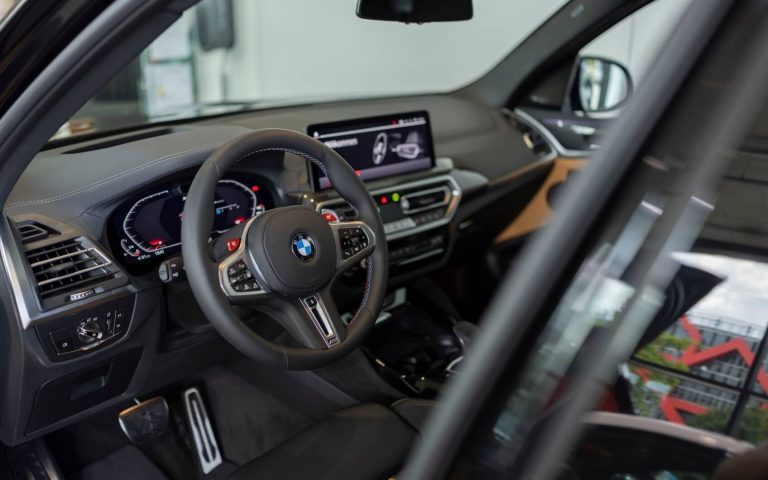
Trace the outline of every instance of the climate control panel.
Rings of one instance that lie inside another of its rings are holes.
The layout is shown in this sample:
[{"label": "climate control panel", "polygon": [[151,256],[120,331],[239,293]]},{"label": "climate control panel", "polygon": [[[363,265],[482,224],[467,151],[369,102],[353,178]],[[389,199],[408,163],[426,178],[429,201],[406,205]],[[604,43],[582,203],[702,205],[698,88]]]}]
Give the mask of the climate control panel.
[{"label": "climate control panel", "polygon": [[[380,212],[389,249],[390,268],[410,269],[423,267],[429,263],[437,263],[442,259],[447,250],[449,242],[449,224],[452,220],[461,200],[462,192],[456,180],[450,174],[429,178],[392,187],[374,190],[370,192]],[[357,220],[357,210],[340,197],[316,202],[316,208],[328,222]],[[342,257],[347,260],[367,245],[365,237],[359,238],[355,232],[342,232]]]},{"label": "climate control panel", "polygon": [[[371,195],[378,207],[383,221],[387,240],[391,241],[445,225],[452,219],[461,197],[461,190],[455,180],[450,176],[446,175],[372,191]],[[356,210],[341,198],[317,202],[316,208],[328,221],[351,221],[357,219]]]}]

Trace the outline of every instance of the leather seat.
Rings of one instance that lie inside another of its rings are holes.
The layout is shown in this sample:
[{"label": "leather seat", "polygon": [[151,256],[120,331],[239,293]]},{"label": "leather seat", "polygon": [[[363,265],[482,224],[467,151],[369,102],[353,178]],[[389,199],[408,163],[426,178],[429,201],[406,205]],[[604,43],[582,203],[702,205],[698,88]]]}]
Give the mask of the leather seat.
[{"label": "leather seat", "polygon": [[731,458],[723,462],[718,468],[712,478],[714,480],[763,480],[768,478],[768,443],[762,443],[754,449]]},{"label": "leather seat", "polygon": [[401,466],[416,437],[417,431],[391,410],[376,404],[362,404],[339,411],[271,450],[262,456],[241,467],[231,478],[237,480],[306,479],[321,480],[383,480],[396,473]]}]

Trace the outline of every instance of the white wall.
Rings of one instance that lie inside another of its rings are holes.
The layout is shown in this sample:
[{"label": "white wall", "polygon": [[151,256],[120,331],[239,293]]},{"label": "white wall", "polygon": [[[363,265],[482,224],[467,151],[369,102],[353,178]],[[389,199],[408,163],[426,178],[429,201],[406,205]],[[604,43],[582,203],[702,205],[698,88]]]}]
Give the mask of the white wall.
[{"label": "white wall", "polygon": [[[261,45],[257,18],[262,18],[260,11],[260,1],[250,0],[236,0],[234,4],[235,26],[235,43],[232,49],[219,49],[205,52],[197,48],[195,52],[197,67],[196,71],[199,101],[213,103],[225,100],[234,101],[241,100],[248,101],[260,98],[260,93],[262,88],[260,76],[260,49]],[[194,17],[192,11],[187,11],[187,17],[193,23]]]},{"label": "white wall", "polygon": [[264,73],[261,93],[268,97],[286,97],[302,91],[311,96],[320,95],[341,96],[429,91],[447,91],[472,81],[491,68],[546,18],[560,6],[561,0],[516,1],[504,0],[483,0],[475,2],[475,17],[467,22],[417,25],[361,20],[355,16],[352,0],[335,0],[296,2],[261,0],[264,18],[278,18],[282,21],[260,24]]},{"label": "white wall", "polygon": [[[355,15],[355,0],[234,0],[235,45],[233,49],[196,53],[199,100],[204,102],[331,98],[442,91],[449,91],[471,82],[489,70],[543,21],[560,7],[564,0],[475,0],[475,18],[468,22],[416,25],[360,20]],[[591,43],[582,52],[615,59],[628,67],[636,86],[692,0],[656,0]],[[192,23],[195,15],[188,11],[187,19]]]},{"label": "white wall", "polygon": [[208,101],[221,100],[221,70],[230,73],[229,100],[327,98],[452,90],[475,79],[491,68],[545,19],[557,10],[564,0],[538,0],[534,2],[510,0],[481,0],[475,2],[475,17],[469,22],[417,25],[361,20],[355,16],[355,0],[234,0],[236,44],[226,61],[221,51],[200,54],[197,74],[201,98]]}]

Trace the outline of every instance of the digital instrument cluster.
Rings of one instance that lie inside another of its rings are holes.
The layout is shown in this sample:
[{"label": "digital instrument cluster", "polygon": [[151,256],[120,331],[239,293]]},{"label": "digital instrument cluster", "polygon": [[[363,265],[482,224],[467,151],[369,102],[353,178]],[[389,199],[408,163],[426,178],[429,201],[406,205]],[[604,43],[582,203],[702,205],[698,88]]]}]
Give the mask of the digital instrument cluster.
[{"label": "digital instrument cluster", "polygon": [[[181,248],[181,229],[184,205],[190,182],[174,182],[147,192],[126,202],[115,211],[110,222],[110,243],[115,254],[126,268],[133,273],[147,273],[160,259],[179,252]],[[233,227],[242,223],[271,206],[268,196],[259,184],[250,179],[242,178],[227,178],[219,181],[215,193],[215,201],[212,207],[214,218],[212,237],[216,237]]]}]

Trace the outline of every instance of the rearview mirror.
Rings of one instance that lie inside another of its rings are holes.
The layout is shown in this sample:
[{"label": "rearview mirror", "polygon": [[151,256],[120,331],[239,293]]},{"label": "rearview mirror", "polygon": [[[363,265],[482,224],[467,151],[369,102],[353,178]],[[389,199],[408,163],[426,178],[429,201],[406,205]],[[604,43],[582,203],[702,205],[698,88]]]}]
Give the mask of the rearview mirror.
[{"label": "rearview mirror", "polygon": [[632,84],[630,74],[624,66],[614,61],[596,57],[581,57],[578,64],[572,97],[575,109],[588,113],[595,112],[604,112],[614,110],[624,105],[632,92]]},{"label": "rearview mirror", "polygon": [[472,0],[358,0],[357,9],[357,16],[364,19],[402,22],[407,23],[418,23],[460,21],[472,19],[473,13]]}]

